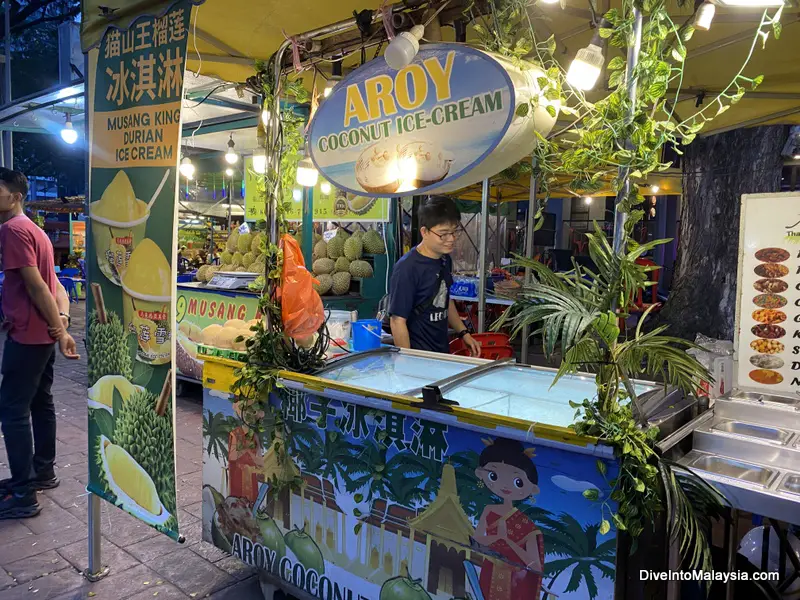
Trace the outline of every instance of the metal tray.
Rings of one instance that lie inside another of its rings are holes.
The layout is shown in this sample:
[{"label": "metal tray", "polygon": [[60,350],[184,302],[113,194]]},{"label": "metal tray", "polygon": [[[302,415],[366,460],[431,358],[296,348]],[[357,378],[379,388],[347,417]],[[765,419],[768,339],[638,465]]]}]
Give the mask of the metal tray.
[{"label": "metal tray", "polygon": [[720,422],[712,426],[713,430],[740,437],[751,438],[755,438],[759,440],[775,444],[785,445],[792,436],[791,432],[778,428],[757,424],[731,420]]},{"label": "metal tray", "polygon": [[694,468],[730,478],[743,481],[766,488],[768,487],[778,471],[771,469],[725,457],[705,454],[704,454],[693,460],[689,466]]},{"label": "metal tray", "polygon": [[797,407],[800,403],[797,397],[785,396],[768,395],[764,394],[762,397],[762,401],[766,403],[773,403],[793,406]]},{"label": "metal tray", "polygon": [[785,476],[779,487],[779,491],[800,495],[800,475],[790,473]]}]

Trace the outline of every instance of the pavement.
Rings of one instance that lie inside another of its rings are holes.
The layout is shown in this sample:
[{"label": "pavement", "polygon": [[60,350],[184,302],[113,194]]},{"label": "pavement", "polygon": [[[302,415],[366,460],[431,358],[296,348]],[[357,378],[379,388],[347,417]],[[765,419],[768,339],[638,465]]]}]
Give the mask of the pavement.
[{"label": "pavement", "polygon": [[[0,521],[0,600],[36,599],[161,600],[185,600],[203,598],[218,600],[262,599],[255,570],[201,540],[202,442],[202,399],[200,386],[189,386],[177,402],[177,491],[179,526],[187,541],[180,544],[102,500],[102,561],[112,569],[107,577],[92,584],[81,575],[88,565],[88,495],[85,488],[88,479],[86,354],[83,342],[85,330],[85,303],[71,304],[72,324],[71,331],[81,352],[80,361],[69,361],[58,355],[53,390],[58,419],[56,472],[61,481],[60,487],[38,494],[43,511],[35,518]],[[9,477],[4,443],[0,435],[0,478]]]}]

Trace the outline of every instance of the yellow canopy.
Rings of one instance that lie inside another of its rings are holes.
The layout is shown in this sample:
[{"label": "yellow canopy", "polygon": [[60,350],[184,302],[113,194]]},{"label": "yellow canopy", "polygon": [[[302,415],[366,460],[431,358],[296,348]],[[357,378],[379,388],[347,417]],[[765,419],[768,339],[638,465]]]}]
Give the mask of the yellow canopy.
[{"label": "yellow canopy", "polygon": [[[291,0],[207,0],[194,9],[189,45],[189,69],[229,81],[240,82],[253,74],[255,59],[268,59],[288,35],[295,35],[351,17],[354,10],[379,7],[381,0]],[[748,93],[741,102],[712,122],[704,133],[717,132],[744,126],[774,123],[800,124],[800,62],[797,58],[800,50],[800,8],[794,3],[785,8],[782,16],[783,32],[779,40],[770,38],[765,49],[757,42],[754,57],[744,75],[751,77],[764,74],[764,83],[756,92]],[[711,31],[697,31],[690,42],[682,94],[676,106],[677,114],[684,119],[695,111],[698,96],[704,91],[706,103],[731,80],[750,48],[762,10],[749,8],[728,8],[718,5]],[[588,44],[592,34],[589,25],[591,14],[584,0],[568,0],[564,10],[559,5],[539,3],[533,7],[535,24],[545,38],[552,30],[559,44],[559,53],[566,65],[579,49]],[[127,26],[138,14],[163,12],[171,2],[167,0],[83,0],[83,43],[85,48],[97,43],[108,25]],[[673,20],[680,25],[691,11],[691,6],[681,9],[674,7]],[[452,28],[443,28],[443,36],[452,35]],[[607,52],[608,58],[621,50],[611,49]],[[603,0],[599,6],[609,6],[609,0]],[[610,0],[610,6],[618,5],[618,0]]]}]

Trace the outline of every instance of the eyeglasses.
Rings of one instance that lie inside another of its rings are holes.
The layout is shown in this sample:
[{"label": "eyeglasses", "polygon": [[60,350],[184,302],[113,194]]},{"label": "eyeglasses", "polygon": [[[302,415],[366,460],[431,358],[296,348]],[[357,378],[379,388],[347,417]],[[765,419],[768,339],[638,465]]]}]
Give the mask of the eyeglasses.
[{"label": "eyeglasses", "polygon": [[459,229],[453,232],[446,232],[441,234],[429,229],[428,231],[438,237],[443,241],[457,240],[460,236],[463,230]]}]

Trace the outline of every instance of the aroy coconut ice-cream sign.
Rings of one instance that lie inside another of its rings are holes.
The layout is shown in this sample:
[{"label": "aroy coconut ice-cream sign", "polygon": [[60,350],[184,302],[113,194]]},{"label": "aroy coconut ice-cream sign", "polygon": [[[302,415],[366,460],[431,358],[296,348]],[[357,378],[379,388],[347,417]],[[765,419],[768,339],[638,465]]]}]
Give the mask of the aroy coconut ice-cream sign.
[{"label": "aroy coconut ice-cream sign", "polygon": [[178,538],[175,474],[173,368],[175,271],[173,263],[178,161],[180,153],[180,119],[186,49],[191,10],[188,0],[155,17],[144,16],[124,31],[110,26],[98,48],[90,52],[90,185],[89,200],[90,232],[87,251],[91,294],[87,294],[89,321],[87,341],[88,356],[89,450],[89,490],[174,538]]},{"label": "aroy coconut ice-cream sign", "polygon": [[[436,44],[423,46],[413,62],[399,71],[392,70],[382,58],[377,58],[355,71],[341,82],[317,110],[310,128],[310,155],[325,179],[354,195],[380,197],[448,191],[468,185],[498,172],[530,154],[535,144],[534,132],[547,133],[555,122],[555,106],[547,110],[547,101],[542,97],[535,110],[517,111],[517,106],[539,96],[538,78],[545,77],[535,66],[522,71],[499,57],[460,45]],[[479,169],[491,154],[492,159]]]}]

